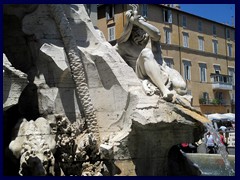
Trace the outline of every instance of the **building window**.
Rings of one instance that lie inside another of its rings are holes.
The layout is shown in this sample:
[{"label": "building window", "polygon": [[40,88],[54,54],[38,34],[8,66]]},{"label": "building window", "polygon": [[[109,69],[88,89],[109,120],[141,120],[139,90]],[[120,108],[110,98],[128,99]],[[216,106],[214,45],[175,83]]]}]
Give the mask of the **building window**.
[{"label": "building window", "polygon": [[[215,74],[219,75],[221,73],[221,69],[220,65],[214,65]],[[214,76],[213,80],[212,78],[213,82],[222,82],[222,76]]]},{"label": "building window", "polygon": [[187,80],[191,80],[191,62],[189,61],[185,61],[184,59],[183,63],[184,71],[184,79]]},{"label": "building window", "polygon": [[143,17],[147,17],[148,15],[148,11],[147,4],[142,4],[141,7],[141,14]]},{"label": "building window", "polygon": [[109,20],[113,19],[114,17],[114,5],[109,5],[107,6],[106,7],[106,19]]},{"label": "building window", "polygon": [[218,90],[215,94],[215,98],[219,100],[221,104],[223,101],[223,92],[219,91]]},{"label": "building window", "polygon": [[213,52],[214,54],[218,54],[218,41],[216,40],[212,40],[213,46]]},{"label": "building window", "polygon": [[231,57],[232,57],[232,44],[227,44],[227,48],[228,56]]},{"label": "building window", "polygon": [[221,70],[221,69],[220,65],[214,65],[215,74],[220,74]]},{"label": "building window", "polygon": [[174,65],[173,60],[172,58],[164,58],[164,60],[167,66],[171,68],[173,68],[173,63]]},{"label": "building window", "polygon": [[202,51],[204,51],[204,38],[202,37],[198,37],[199,50]]},{"label": "building window", "polygon": [[185,33],[184,31],[183,36],[183,47],[189,47],[189,37],[188,33]]},{"label": "building window", "polygon": [[234,104],[235,104],[235,94],[236,93],[232,92],[230,94],[231,99],[231,103]]},{"label": "building window", "polygon": [[203,92],[203,98],[205,99],[209,99],[209,96],[207,92]]},{"label": "building window", "polygon": [[230,39],[230,30],[228,29],[226,29],[226,38],[229,39]]},{"label": "building window", "polygon": [[171,34],[170,29],[164,29],[165,35],[164,43],[165,42],[167,44],[171,44]]},{"label": "building window", "polygon": [[168,10],[164,9],[163,12],[164,22],[168,23],[172,23],[172,14],[171,10]]},{"label": "building window", "polygon": [[202,21],[198,21],[198,31],[201,32],[202,32]]},{"label": "building window", "polygon": [[182,25],[183,27],[187,27],[187,19],[185,15],[183,15],[182,18]]},{"label": "building window", "polygon": [[115,26],[111,26],[113,27],[109,27],[108,30],[108,41],[112,41],[115,40]]},{"label": "building window", "polygon": [[232,85],[235,85],[235,69],[230,67],[228,69],[228,75],[232,77],[230,83],[231,81]]},{"label": "building window", "polygon": [[200,81],[202,82],[206,82],[207,80],[206,71],[207,73],[206,68],[207,68],[206,64],[202,63],[199,64],[200,70]]},{"label": "building window", "polygon": [[209,100],[209,94],[207,92],[203,92],[202,97],[204,98],[202,99]]},{"label": "building window", "polygon": [[216,35],[216,26],[214,24],[212,27],[212,32],[215,37]]}]

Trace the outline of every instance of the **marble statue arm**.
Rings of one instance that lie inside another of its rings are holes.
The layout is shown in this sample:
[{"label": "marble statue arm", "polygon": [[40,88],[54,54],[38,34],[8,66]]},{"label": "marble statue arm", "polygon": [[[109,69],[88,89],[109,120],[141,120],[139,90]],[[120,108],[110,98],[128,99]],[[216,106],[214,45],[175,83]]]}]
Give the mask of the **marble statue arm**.
[{"label": "marble statue arm", "polygon": [[143,29],[149,36],[153,41],[159,41],[160,39],[161,38],[159,29],[152,25],[146,22],[146,21],[140,14],[139,16],[137,10],[134,11],[130,10],[126,12],[127,20],[131,22],[133,24]]}]

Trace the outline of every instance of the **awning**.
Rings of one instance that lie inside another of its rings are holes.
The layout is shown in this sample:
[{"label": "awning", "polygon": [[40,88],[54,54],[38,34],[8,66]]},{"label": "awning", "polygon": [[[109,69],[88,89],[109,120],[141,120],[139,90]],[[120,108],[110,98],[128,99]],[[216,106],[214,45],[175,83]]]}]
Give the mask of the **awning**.
[{"label": "awning", "polygon": [[225,117],[221,115],[223,114],[216,113],[212,114],[207,115],[207,118],[210,120],[221,120],[225,118]]},{"label": "awning", "polygon": [[229,120],[234,121],[235,121],[235,114],[231,113],[226,113],[221,115],[223,115],[223,116]]},{"label": "awning", "polygon": [[216,113],[212,114],[204,115],[210,120],[226,120],[235,121],[235,114],[231,113],[219,114],[220,113]]}]

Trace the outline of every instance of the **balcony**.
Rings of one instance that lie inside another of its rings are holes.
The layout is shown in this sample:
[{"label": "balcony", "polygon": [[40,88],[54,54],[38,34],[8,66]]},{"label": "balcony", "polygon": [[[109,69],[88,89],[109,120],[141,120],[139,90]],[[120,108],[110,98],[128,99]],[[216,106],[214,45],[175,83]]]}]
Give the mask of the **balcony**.
[{"label": "balcony", "polygon": [[213,90],[233,90],[232,80],[232,76],[219,74],[212,74],[210,75],[211,79],[212,85]]},{"label": "balcony", "polygon": [[199,104],[204,105],[229,105],[225,99],[221,99],[215,98],[214,99],[200,98],[199,100]]}]

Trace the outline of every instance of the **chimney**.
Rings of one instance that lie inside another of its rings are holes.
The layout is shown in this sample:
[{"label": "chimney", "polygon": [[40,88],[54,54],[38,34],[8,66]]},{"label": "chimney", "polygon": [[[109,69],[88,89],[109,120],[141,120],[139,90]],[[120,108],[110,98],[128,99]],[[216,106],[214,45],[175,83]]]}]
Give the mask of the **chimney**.
[{"label": "chimney", "polygon": [[181,9],[179,4],[174,4],[174,8],[175,8],[180,10]]}]

